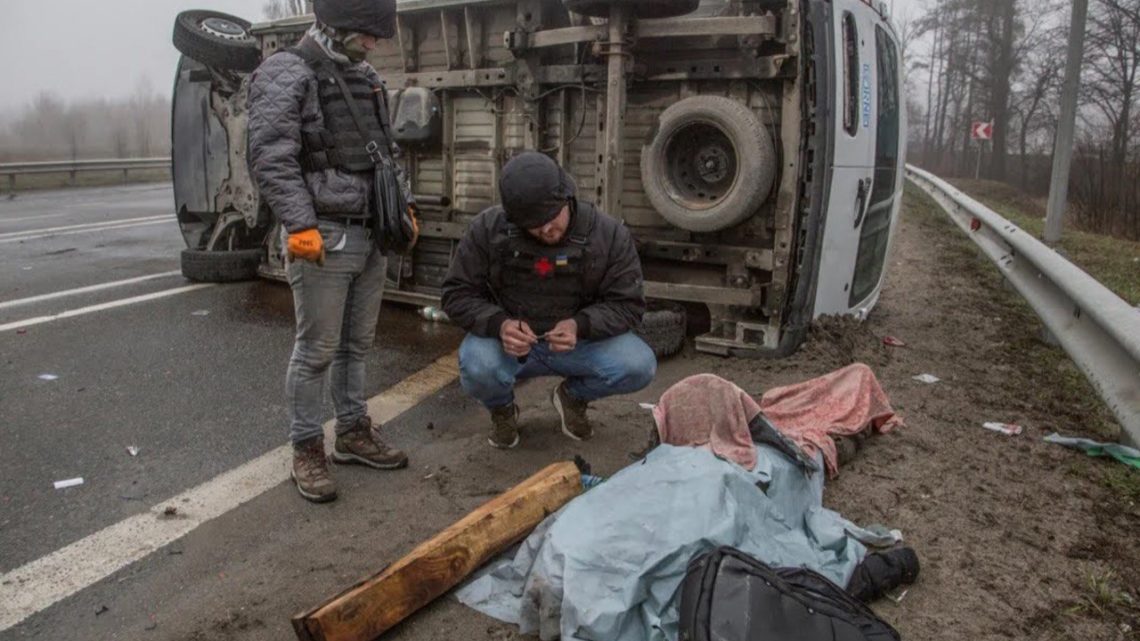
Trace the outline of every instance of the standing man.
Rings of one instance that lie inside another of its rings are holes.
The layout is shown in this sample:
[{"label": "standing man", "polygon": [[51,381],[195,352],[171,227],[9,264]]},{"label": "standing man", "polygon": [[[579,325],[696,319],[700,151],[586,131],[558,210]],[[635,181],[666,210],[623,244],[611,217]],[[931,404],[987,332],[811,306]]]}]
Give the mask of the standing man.
[{"label": "standing man", "polygon": [[479,214],[460,243],[443,288],[443,308],[450,318],[468,332],[459,354],[462,387],[490,410],[492,422],[489,444],[502,450],[517,447],[520,437],[513,389],[517,380],[541,376],[564,377],[550,399],[561,420],[561,431],[574,440],[586,440],[594,434],[585,414],[589,402],[608,396],[635,392],[647,386],[655,376],[656,360],[652,350],[631,331],[640,324],[645,308],[640,262],[629,229],[591,205],[577,199],[572,179],[547,155],[527,151],[504,165],[499,185],[502,203]]},{"label": "standing man", "polygon": [[[334,461],[390,470],[407,466],[407,455],[383,442],[366,411],[364,359],[374,340],[386,270],[386,259],[374,242],[371,215],[374,162],[366,148],[370,140],[380,140],[394,158],[399,151],[387,134],[385,89],[377,73],[364,59],[381,38],[392,38],[396,23],[396,0],[315,0],[316,22],[296,47],[271,55],[252,75],[249,92],[249,148],[253,175],[261,195],[283,226],[287,251],[287,272],[295,303],[296,339],[286,378],[293,455],[292,476],[302,497],[318,503],[336,499],[336,487],[329,473],[324,449],[321,412],[326,379],[331,379],[331,393],[336,415]],[[350,89],[352,105],[342,90],[338,78]],[[400,175],[407,198],[412,202],[406,179]],[[355,122],[353,110],[363,123]]]}]

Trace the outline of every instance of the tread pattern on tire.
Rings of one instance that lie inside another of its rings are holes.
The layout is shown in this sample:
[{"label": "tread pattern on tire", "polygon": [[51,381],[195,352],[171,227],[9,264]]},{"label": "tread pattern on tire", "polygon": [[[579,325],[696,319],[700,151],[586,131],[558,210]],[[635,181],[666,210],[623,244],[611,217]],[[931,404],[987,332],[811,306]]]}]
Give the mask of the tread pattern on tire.
[{"label": "tread pattern on tire", "polygon": [[[700,232],[716,232],[735,226],[755,213],[770,195],[776,172],[776,153],[771,134],[750,107],[733,99],[720,96],[703,95],[685,98],[666,109],[659,117],[658,128],[651,143],[643,147],[641,158],[641,178],[646,195],[657,211],[670,223],[687,231]],[[714,206],[704,209],[691,209],[675,200],[666,166],[668,145],[674,134],[691,124],[712,124],[721,129],[734,145],[737,155],[737,180],[729,192]]]},{"label": "tread pattern on tire", "polygon": [[686,313],[683,307],[675,304],[652,301],[643,317],[643,322],[636,334],[645,341],[659,358],[673,355],[681,351],[685,343],[687,326]]},{"label": "tread pattern on tire", "polygon": [[248,30],[251,23],[234,16],[218,12],[201,10],[192,10],[179,13],[175,20],[173,36],[173,44],[179,52],[203,64],[220,69],[248,72],[254,71],[261,62],[261,51],[254,41],[223,40],[204,32],[196,26],[201,19],[216,17],[231,21]]},{"label": "tread pattern on tire", "polygon": [[250,280],[255,278],[265,250],[260,248],[228,251],[210,251],[191,249],[183,250],[181,254],[181,269],[184,276],[191,281],[220,283]]},{"label": "tread pattern on tire", "polygon": [[570,11],[591,17],[608,18],[610,14],[610,6],[617,4],[625,5],[632,8],[634,16],[638,18],[662,18],[683,16],[693,12],[699,7],[700,0],[564,0],[564,4]]}]

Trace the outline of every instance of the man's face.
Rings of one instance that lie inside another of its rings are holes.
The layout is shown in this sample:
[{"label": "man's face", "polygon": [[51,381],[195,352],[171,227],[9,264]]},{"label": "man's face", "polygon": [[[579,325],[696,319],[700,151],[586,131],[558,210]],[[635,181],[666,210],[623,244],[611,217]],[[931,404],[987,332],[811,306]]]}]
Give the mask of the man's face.
[{"label": "man's face", "polygon": [[570,217],[570,208],[568,204],[564,206],[556,217],[541,227],[533,228],[527,230],[530,235],[544,244],[549,245],[556,245],[560,244],[566,234],[569,225]]}]

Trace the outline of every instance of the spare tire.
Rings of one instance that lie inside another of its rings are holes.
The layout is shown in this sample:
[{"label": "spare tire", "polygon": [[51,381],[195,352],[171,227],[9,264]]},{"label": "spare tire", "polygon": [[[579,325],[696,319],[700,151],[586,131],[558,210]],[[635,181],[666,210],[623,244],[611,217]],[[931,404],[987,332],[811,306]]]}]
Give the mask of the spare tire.
[{"label": "spare tire", "polygon": [[218,283],[251,280],[256,278],[258,268],[266,252],[263,248],[223,251],[211,251],[192,249],[183,250],[181,254],[181,271],[186,278],[193,281]]},{"label": "spare tire", "polygon": [[699,6],[701,0],[564,0],[564,4],[569,10],[582,15],[593,17],[609,18],[611,6],[622,5],[630,8],[632,15],[637,18],[662,18],[682,16],[694,12]]},{"label": "spare tire", "polygon": [[687,318],[685,308],[679,304],[654,300],[648,302],[647,310],[643,317],[642,325],[635,333],[648,344],[656,356],[660,358],[674,355],[682,349],[686,340]]},{"label": "spare tire", "polygon": [[209,10],[188,10],[178,14],[175,21],[172,44],[183,54],[203,64],[217,69],[251,73],[261,62],[261,50],[256,40],[249,32],[251,23],[235,16]]},{"label": "spare tire", "polygon": [[653,140],[641,150],[641,176],[646,195],[658,212],[670,223],[684,230],[696,232],[717,232],[738,224],[756,212],[770,194],[776,173],[776,153],[771,135],[757,116],[747,105],[727,97],[715,96],[694,96],[677,102],[662,112]]}]

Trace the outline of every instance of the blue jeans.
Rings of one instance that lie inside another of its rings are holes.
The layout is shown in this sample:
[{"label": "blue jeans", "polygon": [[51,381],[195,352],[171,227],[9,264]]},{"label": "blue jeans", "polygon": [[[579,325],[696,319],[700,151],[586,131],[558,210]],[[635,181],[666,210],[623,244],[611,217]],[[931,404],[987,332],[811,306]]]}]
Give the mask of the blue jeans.
[{"label": "blue jeans", "polygon": [[657,363],[655,355],[646,343],[632,333],[596,341],[580,340],[572,352],[554,353],[544,341],[536,345],[523,363],[504,351],[500,339],[480,337],[468,334],[459,350],[460,378],[462,387],[489,409],[504,407],[514,402],[514,385],[520,380],[544,376],[565,377],[569,394],[580,400],[589,402],[608,396],[631,393],[645,388],[655,377]]},{"label": "blue jeans", "polygon": [[296,326],[295,345],[286,375],[287,400],[290,414],[290,439],[294,444],[322,435],[322,406],[326,378],[331,380],[331,393],[337,421],[337,433],[342,433],[353,426],[367,411],[365,392],[365,357],[372,346],[381,305],[386,269],[386,257],[376,249],[368,231],[363,228],[322,221],[318,227],[327,250],[323,267],[308,261],[288,261],[287,272],[294,299]]}]

